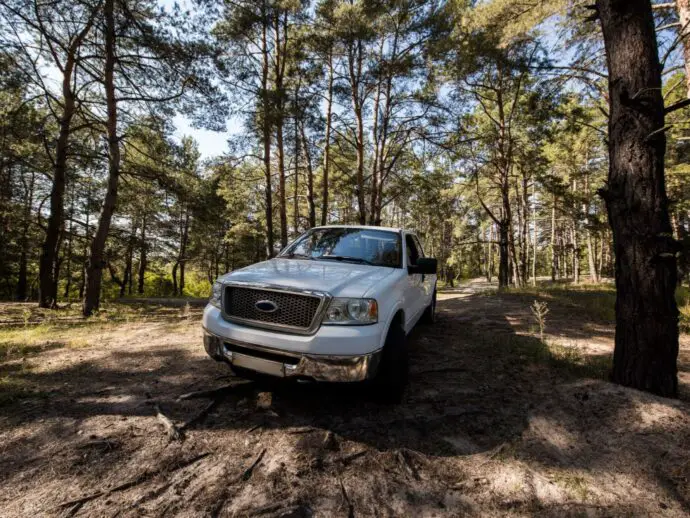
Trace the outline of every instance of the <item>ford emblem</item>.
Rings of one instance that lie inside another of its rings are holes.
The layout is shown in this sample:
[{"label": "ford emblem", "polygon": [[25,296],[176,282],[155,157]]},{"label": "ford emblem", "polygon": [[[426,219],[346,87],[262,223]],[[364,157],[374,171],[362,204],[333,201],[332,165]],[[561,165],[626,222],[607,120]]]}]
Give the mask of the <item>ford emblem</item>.
[{"label": "ford emblem", "polygon": [[260,300],[255,303],[255,308],[259,311],[266,313],[273,313],[278,310],[278,306],[273,301],[267,300]]}]

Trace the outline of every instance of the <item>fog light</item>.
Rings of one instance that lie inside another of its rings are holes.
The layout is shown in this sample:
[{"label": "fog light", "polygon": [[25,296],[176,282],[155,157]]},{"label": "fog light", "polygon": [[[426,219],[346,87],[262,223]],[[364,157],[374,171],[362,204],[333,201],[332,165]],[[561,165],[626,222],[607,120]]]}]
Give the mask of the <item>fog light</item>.
[{"label": "fog light", "polygon": [[204,346],[206,351],[209,356],[216,360],[222,360],[223,357],[222,352],[222,342],[220,338],[210,334],[204,333]]}]

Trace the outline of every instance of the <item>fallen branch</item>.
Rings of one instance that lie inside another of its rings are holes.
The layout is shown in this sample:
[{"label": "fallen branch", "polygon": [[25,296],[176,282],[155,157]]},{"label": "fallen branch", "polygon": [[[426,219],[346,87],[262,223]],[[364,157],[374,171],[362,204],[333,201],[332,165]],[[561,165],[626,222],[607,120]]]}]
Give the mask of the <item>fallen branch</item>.
[{"label": "fallen branch", "polygon": [[243,392],[247,389],[252,389],[256,386],[254,382],[242,382],[238,383],[233,383],[214,389],[190,392],[178,396],[177,400],[180,401],[193,399],[214,398],[224,395],[230,392],[238,390],[238,391]]},{"label": "fallen branch", "polygon": [[183,432],[189,429],[199,423],[203,421],[214,408],[219,404],[220,400],[218,399],[214,399],[203,409],[196,415],[189,420],[180,427],[180,431]]},{"label": "fallen branch", "polygon": [[264,448],[257,457],[254,461],[243,473],[240,477],[240,480],[245,481],[250,479],[255,468],[261,461],[267,450],[268,449]]},{"label": "fallen branch", "polygon": [[165,429],[167,434],[170,441],[177,440],[183,440],[184,436],[183,431],[176,426],[162,411],[159,405],[157,403],[155,406],[156,413],[156,417]]},{"label": "fallen branch", "polygon": [[[145,471],[133,479],[110,489],[100,491],[75,499],[58,504],[55,509],[72,506],[80,508],[83,504],[100,497],[123,491],[131,488],[149,480],[163,472],[166,468],[160,468],[155,470]],[[175,471],[189,466],[210,455],[210,452],[205,452],[184,461],[176,465],[172,471]]]},{"label": "fallen branch", "polygon": [[64,518],[70,518],[74,516],[81,509],[84,504],[84,502],[77,502],[72,508],[67,511],[63,517]]},{"label": "fallen branch", "polygon": [[320,431],[318,428],[317,428],[309,426],[305,427],[297,428],[290,430],[287,431],[288,434],[305,434]]},{"label": "fallen branch", "polygon": [[259,423],[257,424],[256,424],[246,430],[246,433],[250,433],[264,426],[264,423]]},{"label": "fallen branch", "polygon": [[408,474],[412,476],[416,480],[420,480],[420,476],[418,471],[412,460],[409,456],[409,453],[405,450],[399,450],[397,453],[397,458],[399,463]]},{"label": "fallen branch", "polygon": [[262,506],[249,511],[248,510],[247,516],[260,516],[269,514],[271,516],[302,516],[302,514],[296,514],[300,509],[299,505],[281,502],[277,503],[273,503]]},{"label": "fallen branch", "polygon": [[348,455],[337,458],[334,462],[339,462],[346,465],[360,457],[364,456],[366,454],[371,450],[368,449],[361,450]]},{"label": "fallen branch", "polygon": [[345,501],[348,508],[348,518],[354,518],[354,507],[351,501],[350,500],[342,480],[340,477],[339,480],[341,491],[343,498]]}]

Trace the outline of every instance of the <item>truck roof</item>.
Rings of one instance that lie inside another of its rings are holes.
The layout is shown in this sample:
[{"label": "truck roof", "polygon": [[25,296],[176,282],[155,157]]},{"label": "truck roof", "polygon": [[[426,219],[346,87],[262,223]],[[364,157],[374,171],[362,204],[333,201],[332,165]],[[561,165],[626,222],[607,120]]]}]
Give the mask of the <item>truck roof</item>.
[{"label": "truck roof", "polygon": [[341,225],[327,225],[312,227],[312,229],[338,228],[347,228],[368,229],[375,230],[390,231],[398,233],[402,231],[413,232],[402,228],[396,227],[388,227],[368,225],[347,225],[343,224]]}]

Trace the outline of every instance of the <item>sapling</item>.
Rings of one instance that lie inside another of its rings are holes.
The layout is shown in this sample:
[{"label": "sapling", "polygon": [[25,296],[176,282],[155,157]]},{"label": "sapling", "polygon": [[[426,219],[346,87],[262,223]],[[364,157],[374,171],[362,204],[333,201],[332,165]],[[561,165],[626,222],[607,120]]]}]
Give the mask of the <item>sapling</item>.
[{"label": "sapling", "polygon": [[542,302],[535,300],[533,304],[530,308],[539,326],[540,335],[540,339],[543,343],[544,339],[544,330],[546,326],[546,315],[548,314],[549,310],[546,302]]}]

